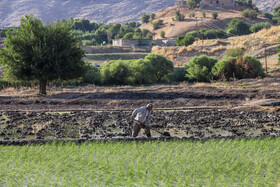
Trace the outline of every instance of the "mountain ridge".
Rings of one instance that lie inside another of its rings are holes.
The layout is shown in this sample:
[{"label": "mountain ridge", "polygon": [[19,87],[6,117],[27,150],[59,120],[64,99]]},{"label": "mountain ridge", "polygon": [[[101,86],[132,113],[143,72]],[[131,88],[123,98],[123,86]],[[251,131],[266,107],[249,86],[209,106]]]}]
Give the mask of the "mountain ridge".
[{"label": "mountain ridge", "polygon": [[[85,18],[100,23],[124,23],[130,21],[140,21],[141,15],[145,13],[149,14],[154,12],[155,13],[162,9],[166,8],[168,6],[173,6],[176,0],[105,0],[75,0],[36,0],[15,0],[12,2],[9,0],[2,0],[0,3],[0,27],[18,26],[19,24],[20,18],[26,14],[33,14],[45,22],[52,21],[65,18],[69,19],[70,17],[77,18]],[[261,10],[265,11],[272,12],[273,8],[280,5],[280,1],[270,0],[255,0],[253,1]]]}]

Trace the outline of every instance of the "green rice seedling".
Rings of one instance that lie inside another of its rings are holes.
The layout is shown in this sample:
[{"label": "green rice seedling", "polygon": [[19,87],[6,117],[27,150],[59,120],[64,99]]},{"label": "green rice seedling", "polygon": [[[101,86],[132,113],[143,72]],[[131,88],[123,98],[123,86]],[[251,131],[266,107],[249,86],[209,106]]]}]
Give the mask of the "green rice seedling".
[{"label": "green rice seedling", "polygon": [[224,140],[190,141],[150,142],[95,142],[79,144],[71,143],[53,143],[41,145],[11,146],[0,146],[0,186],[275,186],[279,181],[280,171],[279,164],[280,160],[279,156],[280,152],[280,138],[266,138],[264,139],[244,139]]}]

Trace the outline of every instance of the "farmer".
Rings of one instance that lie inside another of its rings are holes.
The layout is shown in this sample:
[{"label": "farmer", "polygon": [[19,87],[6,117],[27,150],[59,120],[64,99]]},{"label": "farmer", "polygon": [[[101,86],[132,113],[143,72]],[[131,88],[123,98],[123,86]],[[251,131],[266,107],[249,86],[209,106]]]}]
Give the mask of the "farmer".
[{"label": "farmer", "polygon": [[[151,103],[146,106],[144,106],[140,108],[134,110],[131,117],[133,121],[134,120],[139,121],[138,123],[137,121],[134,127],[132,135],[133,137],[137,137],[139,132],[141,128],[144,128],[145,130],[145,135],[146,133],[147,137],[151,137],[149,122],[149,118],[151,111],[153,107],[153,106]],[[140,122],[146,125],[145,126],[139,123]]]}]

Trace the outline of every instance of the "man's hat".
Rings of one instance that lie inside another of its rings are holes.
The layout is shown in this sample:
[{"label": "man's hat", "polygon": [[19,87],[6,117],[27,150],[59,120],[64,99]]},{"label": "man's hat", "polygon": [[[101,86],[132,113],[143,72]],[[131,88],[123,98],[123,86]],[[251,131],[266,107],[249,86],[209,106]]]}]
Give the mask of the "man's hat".
[{"label": "man's hat", "polygon": [[150,108],[148,107],[152,108],[154,106],[152,105],[154,104],[150,103],[148,104],[147,104],[146,108]]}]

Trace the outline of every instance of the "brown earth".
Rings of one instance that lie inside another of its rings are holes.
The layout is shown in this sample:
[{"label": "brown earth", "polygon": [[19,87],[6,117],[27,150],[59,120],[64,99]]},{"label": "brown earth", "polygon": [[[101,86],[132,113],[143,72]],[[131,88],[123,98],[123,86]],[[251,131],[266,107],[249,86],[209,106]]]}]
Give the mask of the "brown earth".
[{"label": "brown earth", "polygon": [[[173,137],[202,139],[206,138],[241,137],[280,136],[279,112],[280,98],[280,78],[269,77],[264,79],[249,79],[230,82],[202,83],[193,84],[183,83],[176,85],[166,85],[131,87],[96,87],[92,86],[77,88],[50,88],[48,97],[35,96],[35,89],[24,89],[16,91],[11,89],[5,89],[0,92],[0,140],[54,140],[86,139],[107,138],[126,138],[130,136],[133,124],[130,120],[130,115],[134,109],[151,102],[155,105],[150,124],[159,131],[168,131]],[[160,137],[158,133],[152,131],[153,137]],[[139,136],[145,136],[142,132]]]}]

